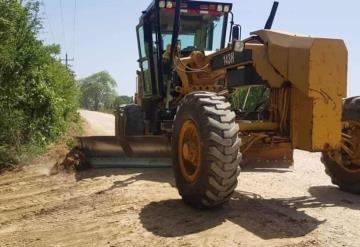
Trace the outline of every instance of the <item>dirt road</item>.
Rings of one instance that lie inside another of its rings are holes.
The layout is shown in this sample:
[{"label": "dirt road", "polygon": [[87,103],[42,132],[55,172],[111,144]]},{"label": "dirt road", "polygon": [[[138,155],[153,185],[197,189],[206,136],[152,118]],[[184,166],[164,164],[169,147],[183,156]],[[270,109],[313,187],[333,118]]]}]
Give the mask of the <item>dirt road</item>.
[{"label": "dirt road", "polygon": [[114,123],[115,119],[114,115],[104,113],[85,110],[80,110],[80,113],[82,117],[88,124],[86,134],[93,135],[101,135],[110,136],[115,135],[115,127]]},{"label": "dirt road", "polygon": [[[71,174],[63,172],[56,175],[48,175],[56,160],[61,158],[62,154],[56,151],[19,171],[6,173],[0,176],[0,246],[360,246],[360,197],[345,193],[332,186],[319,160],[319,154],[311,154],[304,152],[296,152],[296,163],[293,171],[270,170],[266,171],[243,171],[239,178],[239,184],[231,201],[221,209],[206,211],[193,210],[181,201],[174,184],[172,169],[126,169],[92,170]],[[90,124],[90,130],[97,134],[113,134],[112,124],[106,122],[113,117],[102,114],[82,111],[82,115]]]}]

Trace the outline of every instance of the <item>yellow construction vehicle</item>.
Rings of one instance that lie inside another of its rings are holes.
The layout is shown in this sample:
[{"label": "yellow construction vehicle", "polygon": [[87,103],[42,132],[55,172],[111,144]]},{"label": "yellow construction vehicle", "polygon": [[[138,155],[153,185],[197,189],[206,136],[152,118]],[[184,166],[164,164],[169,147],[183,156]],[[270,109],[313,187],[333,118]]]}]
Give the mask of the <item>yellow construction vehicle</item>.
[{"label": "yellow construction vehicle", "polygon": [[[137,31],[140,69],[137,73],[137,91],[134,104],[122,106],[116,113],[116,135],[112,137],[94,137],[80,138],[80,146],[85,154],[86,162],[94,166],[152,166],[173,165],[177,188],[184,201],[195,207],[214,207],[222,204],[230,198],[237,185],[240,165],[253,164],[265,166],[275,163],[289,166],[293,165],[293,149],[323,153],[323,162],[334,183],[345,190],[360,194],[360,98],[345,99],[347,87],[347,66],[348,56],[346,46],[342,40],[304,36],[270,30],[279,4],[275,2],[265,28],[254,32],[247,39],[241,39],[241,26],[233,23],[232,4],[200,1],[170,0],[154,0],[141,17]],[[234,93],[240,88],[246,88],[249,96],[252,88],[261,88],[263,93],[253,109],[240,109],[229,103]]]}]

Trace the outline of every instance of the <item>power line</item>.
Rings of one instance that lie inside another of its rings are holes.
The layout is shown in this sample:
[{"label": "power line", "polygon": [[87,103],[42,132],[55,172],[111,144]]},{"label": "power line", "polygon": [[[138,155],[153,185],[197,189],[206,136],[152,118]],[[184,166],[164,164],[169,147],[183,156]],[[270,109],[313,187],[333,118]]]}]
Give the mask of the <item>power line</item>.
[{"label": "power line", "polygon": [[[62,0],[59,0],[60,10],[60,16],[62,28],[62,32],[64,44],[65,52],[65,59],[61,59],[61,61],[65,61],[66,68],[69,68],[69,62],[72,61],[73,63],[74,59],[74,58],[69,59],[68,56],[68,46],[66,36],[64,21],[64,16],[63,5]],[[76,0],[75,1],[74,10],[74,14],[73,25],[74,25],[73,29],[74,33],[73,40],[73,51],[75,48],[75,34],[76,16]]]},{"label": "power line", "polygon": [[45,18],[48,24],[48,28],[49,32],[52,37],[53,41],[53,43],[56,43],[56,41],[54,33],[52,27],[50,18],[47,13],[47,8],[45,3],[44,0],[42,0],[41,3],[44,8],[44,12]]},{"label": "power line", "polygon": [[76,52],[76,32],[77,16],[77,0],[74,0],[74,10],[73,27],[73,50],[72,48],[73,56],[77,55],[75,54]]},{"label": "power line", "polygon": [[67,44],[65,31],[64,22],[63,11],[62,0],[59,0],[60,8],[60,13],[62,28],[62,32],[64,44],[65,51],[67,51]]},{"label": "power line", "polygon": [[[70,59],[68,58],[67,49],[67,45],[65,29],[64,22],[63,11],[62,0],[59,0],[60,8],[60,13],[62,29],[62,34],[64,43],[65,53],[65,57],[64,59],[60,59],[60,61],[64,61],[67,68],[69,68],[69,62],[74,62],[74,57]],[[43,7],[44,5],[45,15],[48,22],[49,30],[50,31],[54,41],[54,44],[56,40],[54,34],[52,30],[51,22],[49,17],[47,14],[46,6],[44,2],[44,0],[41,0]],[[73,51],[75,51],[75,44],[76,18],[76,4],[77,6],[76,0],[75,1],[74,9],[73,30]]]}]

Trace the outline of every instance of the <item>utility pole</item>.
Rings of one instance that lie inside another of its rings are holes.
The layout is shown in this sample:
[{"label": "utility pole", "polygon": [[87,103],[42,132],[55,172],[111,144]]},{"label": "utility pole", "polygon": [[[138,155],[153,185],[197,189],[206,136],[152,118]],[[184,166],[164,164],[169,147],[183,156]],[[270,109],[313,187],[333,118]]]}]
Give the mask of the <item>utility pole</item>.
[{"label": "utility pole", "polygon": [[68,56],[67,52],[65,55],[65,59],[61,59],[61,61],[65,61],[66,68],[68,68],[69,64],[69,62],[73,62],[74,60],[74,58],[69,59]]}]

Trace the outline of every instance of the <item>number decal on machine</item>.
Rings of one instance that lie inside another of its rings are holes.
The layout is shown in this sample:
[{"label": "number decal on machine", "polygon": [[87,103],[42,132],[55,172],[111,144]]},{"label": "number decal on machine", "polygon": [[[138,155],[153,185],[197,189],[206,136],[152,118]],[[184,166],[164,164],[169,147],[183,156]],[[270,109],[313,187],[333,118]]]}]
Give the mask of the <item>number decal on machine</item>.
[{"label": "number decal on machine", "polygon": [[228,66],[234,64],[235,62],[235,54],[236,53],[232,52],[231,53],[224,55],[223,59],[224,61],[224,66]]}]

